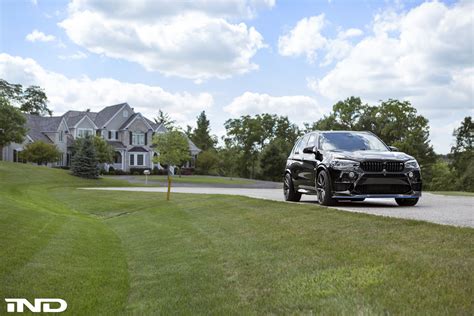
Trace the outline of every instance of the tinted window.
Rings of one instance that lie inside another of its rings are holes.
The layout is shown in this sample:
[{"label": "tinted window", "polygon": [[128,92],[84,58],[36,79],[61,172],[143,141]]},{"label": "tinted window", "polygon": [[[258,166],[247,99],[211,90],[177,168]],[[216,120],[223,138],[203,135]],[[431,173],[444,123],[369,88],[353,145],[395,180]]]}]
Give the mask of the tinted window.
[{"label": "tinted window", "polygon": [[297,154],[299,153],[300,155],[303,151],[303,150],[306,146],[306,144],[308,140],[309,135],[304,136],[303,138],[298,145],[298,146],[295,152]]},{"label": "tinted window", "polygon": [[307,147],[312,146],[316,146],[316,139],[317,135],[315,134],[310,134],[307,144],[306,148]]},{"label": "tinted window", "polygon": [[329,133],[331,132],[321,134],[320,141],[320,148],[324,150],[341,151],[357,151],[361,150],[382,151],[386,151],[389,149],[375,136],[370,134],[364,133],[353,133],[347,132]]}]

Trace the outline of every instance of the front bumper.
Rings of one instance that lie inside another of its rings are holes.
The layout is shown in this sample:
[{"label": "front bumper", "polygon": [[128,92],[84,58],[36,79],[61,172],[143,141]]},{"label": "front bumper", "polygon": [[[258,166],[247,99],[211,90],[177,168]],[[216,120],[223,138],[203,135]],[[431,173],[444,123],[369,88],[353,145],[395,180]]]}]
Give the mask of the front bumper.
[{"label": "front bumper", "polygon": [[381,198],[419,198],[422,194],[422,184],[421,175],[419,170],[405,170],[402,172],[365,172],[358,169],[353,171],[356,177],[350,177],[351,171],[331,170],[332,188],[332,198],[337,199]]}]

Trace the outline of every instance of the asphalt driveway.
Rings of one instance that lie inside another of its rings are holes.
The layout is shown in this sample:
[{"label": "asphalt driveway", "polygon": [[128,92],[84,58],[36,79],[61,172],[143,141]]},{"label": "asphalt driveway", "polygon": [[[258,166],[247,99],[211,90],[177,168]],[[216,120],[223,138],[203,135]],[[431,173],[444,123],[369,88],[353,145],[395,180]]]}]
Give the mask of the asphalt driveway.
[{"label": "asphalt driveway", "polygon": [[[363,202],[347,202],[339,204],[333,208],[351,212],[365,213],[382,216],[419,220],[446,225],[469,227],[474,227],[474,197],[454,196],[446,196],[427,193],[423,193],[423,196],[415,207],[399,207],[393,199],[369,199]],[[204,187],[174,187],[171,192],[180,193],[203,194],[215,194],[238,195],[256,198],[280,201],[284,201],[283,194],[281,189],[228,188]],[[113,187],[109,188],[86,188],[97,190],[110,190],[140,192],[166,192],[166,188],[162,187]],[[300,203],[317,203],[315,196],[310,196],[304,195]]]}]

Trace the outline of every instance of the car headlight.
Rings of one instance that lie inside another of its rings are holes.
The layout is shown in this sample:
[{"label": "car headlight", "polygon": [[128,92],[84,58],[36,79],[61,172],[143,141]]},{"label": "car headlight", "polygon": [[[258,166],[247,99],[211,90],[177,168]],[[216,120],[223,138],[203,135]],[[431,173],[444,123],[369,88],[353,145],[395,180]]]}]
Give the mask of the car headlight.
[{"label": "car headlight", "polygon": [[405,163],[405,168],[419,169],[420,168],[419,165],[416,160],[410,160],[406,162]]},{"label": "car headlight", "polygon": [[359,163],[355,161],[350,160],[336,159],[337,160],[333,160],[330,165],[333,169],[342,170],[352,170],[358,167],[359,165]]}]

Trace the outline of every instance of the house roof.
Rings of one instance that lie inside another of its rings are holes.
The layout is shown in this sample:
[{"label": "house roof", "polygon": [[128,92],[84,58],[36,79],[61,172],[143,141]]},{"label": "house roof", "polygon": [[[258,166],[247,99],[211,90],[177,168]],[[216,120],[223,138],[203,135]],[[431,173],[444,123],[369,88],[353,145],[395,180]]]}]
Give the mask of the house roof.
[{"label": "house roof", "polygon": [[113,147],[115,148],[113,149],[122,149],[126,148],[122,142],[118,141],[113,141],[107,140],[107,143]]},{"label": "house roof", "polygon": [[121,103],[119,104],[113,105],[105,107],[105,108],[98,112],[94,120],[95,124],[99,127],[97,128],[102,128],[123,106],[127,104],[128,103]]},{"label": "house roof", "polygon": [[98,113],[94,112],[84,111],[67,111],[63,116],[65,119],[68,126],[68,127],[72,127],[76,125],[85,115],[89,117],[92,121],[95,121],[95,119]]},{"label": "house roof", "polygon": [[128,152],[149,152],[148,150],[143,147],[139,146],[135,146],[128,150]]},{"label": "house roof", "polygon": [[186,136],[187,140],[188,140],[188,144],[190,152],[193,154],[197,154],[201,152],[201,149],[196,146],[189,138],[189,137]]},{"label": "house roof", "polygon": [[28,130],[27,135],[34,141],[43,141],[48,143],[52,143],[52,139],[45,134],[51,132],[56,132],[63,118],[59,116],[55,117],[43,117],[34,115],[26,114],[27,121],[26,126]]}]

